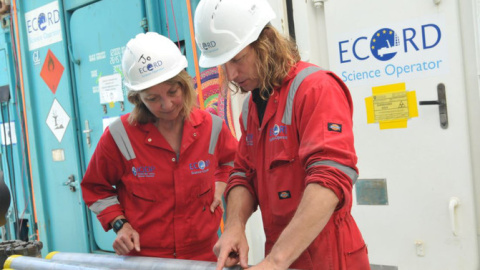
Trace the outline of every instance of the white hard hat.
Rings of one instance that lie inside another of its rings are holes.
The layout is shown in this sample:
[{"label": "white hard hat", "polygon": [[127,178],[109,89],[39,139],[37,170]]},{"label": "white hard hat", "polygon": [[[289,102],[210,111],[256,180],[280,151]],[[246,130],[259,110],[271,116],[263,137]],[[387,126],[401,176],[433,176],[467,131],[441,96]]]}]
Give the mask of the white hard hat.
[{"label": "white hard hat", "polygon": [[175,76],[188,66],[187,59],[181,53],[179,49],[170,39],[155,32],[148,32],[139,34],[128,42],[122,58],[122,68],[124,76],[124,84],[130,89],[136,91],[140,91],[165,81]]},{"label": "white hard hat", "polygon": [[257,40],[262,30],[271,20],[275,18],[275,13],[266,0],[202,0],[197,7],[194,18],[195,30],[195,36],[197,44],[200,48],[201,52],[199,63],[201,67],[211,67],[221,65],[229,61],[237,54],[251,43]]}]

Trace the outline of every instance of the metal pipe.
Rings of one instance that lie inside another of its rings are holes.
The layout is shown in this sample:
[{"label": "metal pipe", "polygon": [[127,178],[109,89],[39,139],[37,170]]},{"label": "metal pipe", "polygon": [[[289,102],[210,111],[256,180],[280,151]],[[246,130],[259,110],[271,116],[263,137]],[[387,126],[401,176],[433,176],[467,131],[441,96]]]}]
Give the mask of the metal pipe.
[{"label": "metal pipe", "polygon": [[75,262],[61,262],[43,259],[41,258],[31,257],[19,255],[11,255],[5,262],[3,269],[28,270],[34,269],[37,270],[109,270],[112,268],[106,268],[98,266],[87,266],[84,264],[79,264]]},{"label": "metal pipe", "polygon": [[[93,266],[107,266],[113,269],[138,270],[138,269],[161,270],[214,270],[216,267],[216,263],[212,262],[188,260],[176,259],[170,259],[149,257],[131,256],[124,256],[101,254],[79,253],[52,252],[45,257],[53,261],[83,263]],[[224,270],[241,270],[241,266],[226,268],[225,266]]]}]

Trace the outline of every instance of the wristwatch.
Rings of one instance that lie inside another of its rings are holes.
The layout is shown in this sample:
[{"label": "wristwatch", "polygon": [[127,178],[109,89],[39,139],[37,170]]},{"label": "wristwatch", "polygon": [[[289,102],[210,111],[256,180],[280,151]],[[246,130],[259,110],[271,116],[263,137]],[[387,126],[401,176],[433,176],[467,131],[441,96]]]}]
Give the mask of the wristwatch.
[{"label": "wristwatch", "polygon": [[128,223],[128,220],[126,219],[119,219],[115,221],[112,226],[114,232],[117,233],[118,233],[119,230],[123,227],[125,223]]}]

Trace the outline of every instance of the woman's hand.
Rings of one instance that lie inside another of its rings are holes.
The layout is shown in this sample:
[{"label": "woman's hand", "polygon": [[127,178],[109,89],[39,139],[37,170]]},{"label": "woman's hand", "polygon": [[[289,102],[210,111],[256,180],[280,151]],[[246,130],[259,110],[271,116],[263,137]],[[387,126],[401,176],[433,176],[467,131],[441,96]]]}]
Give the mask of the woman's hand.
[{"label": "woman's hand", "polygon": [[211,210],[212,214],[219,205],[221,209],[223,213],[224,212],[224,208],[222,198],[224,192],[227,184],[223,182],[219,181],[215,182],[215,189],[214,198],[212,203],[210,207],[210,212]]}]

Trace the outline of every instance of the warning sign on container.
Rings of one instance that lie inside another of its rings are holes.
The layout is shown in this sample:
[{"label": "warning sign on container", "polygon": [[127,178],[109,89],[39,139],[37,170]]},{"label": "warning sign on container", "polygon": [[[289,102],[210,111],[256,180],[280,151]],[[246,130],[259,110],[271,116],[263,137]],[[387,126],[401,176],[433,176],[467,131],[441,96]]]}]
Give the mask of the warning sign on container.
[{"label": "warning sign on container", "polygon": [[63,65],[61,64],[49,48],[43,66],[40,73],[41,78],[43,79],[53,93],[55,95],[60,80],[62,76],[64,69]]},{"label": "warning sign on container", "polygon": [[373,102],[374,110],[375,122],[382,121],[394,120],[403,119],[407,119],[410,117],[408,107],[405,105],[408,104],[407,92],[393,92],[395,93],[390,93],[378,95],[373,95]]},{"label": "warning sign on container", "polygon": [[57,100],[58,99],[54,99],[54,100],[47,117],[46,122],[47,125],[53,133],[59,142],[61,142],[65,133],[70,120],[70,118],[63,108]]}]

